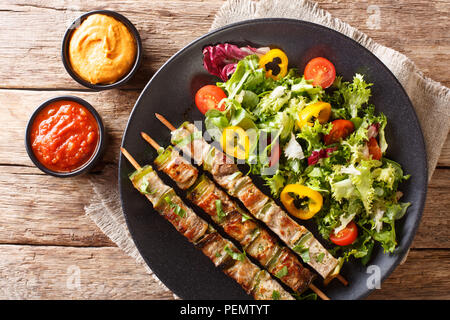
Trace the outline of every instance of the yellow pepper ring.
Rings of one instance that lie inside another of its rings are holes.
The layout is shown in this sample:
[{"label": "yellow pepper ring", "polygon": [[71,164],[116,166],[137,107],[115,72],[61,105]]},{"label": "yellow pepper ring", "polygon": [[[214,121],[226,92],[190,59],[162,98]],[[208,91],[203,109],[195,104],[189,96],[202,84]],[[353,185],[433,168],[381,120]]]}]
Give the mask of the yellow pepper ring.
[{"label": "yellow pepper ring", "polygon": [[260,68],[263,68],[266,72],[266,77],[276,80],[283,78],[287,74],[288,66],[288,59],[286,55],[282,50],[278,49],[272,49],[260,58],[259,63]]},{"label": "yellow pepper ring", "polygon": [[[285,186],[280,196],[281,201],[290,214],[298,218],[305,220],[312,218],[322,208],[323,202],[323,198],[320,193],[308,187],[302,185],[296,184],[290,184]],[[295,198],[290,195],[291,192],[296,195],[300,198],[309,198],[308,206],[308,210],[296,207],[295,202]]]},{"label": "yellow pepper ring", "polygon": [[297,123],[300,129],[305,125],[313,126],[315,121],[318,120],[321,124],[325,123],[329,120],[331,113],[331,104],[324,102],[320,101],[313,104],[306,106],[304,109],[300,111],[299,116]]},{"label": "yellow pepper ring", "polygon": [[250,147],[250,143],[249,138],[245,130],[240,127],[236,126],[229,126],[224,129],[222,133],[222,141],[221,139],[222,148],[227,154],[236,158],[244,160],[248,158],[249,154]]}]

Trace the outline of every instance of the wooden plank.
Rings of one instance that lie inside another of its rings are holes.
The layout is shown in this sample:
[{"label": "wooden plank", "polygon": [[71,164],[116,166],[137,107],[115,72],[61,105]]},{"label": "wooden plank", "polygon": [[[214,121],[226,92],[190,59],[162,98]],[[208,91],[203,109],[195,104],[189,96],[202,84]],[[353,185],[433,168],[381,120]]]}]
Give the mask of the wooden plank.
[{"label": "wooden plank", "polygon": [[449,134],[442,148],[440,157],[438,160],[438,164],[436,165],[441,166],[450,167],[450,134]]},{"label": "wooden plank", "polygon": [[[207,32],[215,14],[222,4],[222,0],[196,1],[172,0],[157,0],[149,2],[140,2],[131,0],[121,1],[80,1],[72,2],[60,0],[49,5],[37,0],[30,1],[16,0],[0,3],[0,21],[2,21],[2,31],[0,35],[0,73],[3,77],[0,86],[4,88],[81,88],[64,70],[60,57],[60,49],[62,38],[67,27],[75,18],[87,11],[106,8],[119,11],[129,18],[135,24],[141,35],[144,47],[144,58],[142,66],[138,74],[127,87],[141,88],[156,70],[173,54],[191,41]],[[319,4],[321,8],[326,9],[336,17],[358,28],[382,44],[402,52],[412,59],[426,75],[449,86],[450,44],[450,36],[447,31],[450,27],[448,16],[450,5],[449,1],[400,0],[402,1],[379,0],[374,3],[370,1],[349,0],[345,1],[321,0]],[[379,13],[379,26],[373,23],[373,15]]]},{"label": "wooden plank", "polygon": [[206,4],[202,1],[173,1],[159,0],[150,2],[129,0],[123,1],[56,1],[49,5],[42,1],[35,0],[31,1],[10,1],[0,3],[0,21],[2,21],[2,31],[0,35],[0,72],[2,79],[0,86],[4,88],[84,88],[73,80],[64,69],[60,56],[61,44],[63,36],[70,23],[83,13],[93,10],[108,9],[124,14],[137,28],[143,41],[144,53],[141,69],[127,87],[142,88],[160,66],[177,51],[190,42],[208,31],[214,15],[222,3],[222,0],[212,0]]},{"label": "wooden plank", "polygon": [[[91,200],[91,190],[88,180],[88,175],[66,179],[57,178],[42,174],[35,168],[7,166],[0,166],[0,206],[4,209],[0,210],[0,218],[3,222],[0,227],[0,243],[33,244],[76,246],[110,246],[114,245],[94,224],[89,218],[85,216],[83,208]],[[421,223],[412,246],[414,248],[449,248],[448,240],[450,236],[450,219],[447,208],[450,207],[450,186],[448,182],[450,178],[450,169],[438,169],[435,174],[430,185],[426,204]],[[61,204],[71,203],[63,208]]]},{"label": "wooden plank", "polygon": [[0,243],[69,245],[74,246],[116,246],[84,213],[84,207],[91,197],[91,188],[87,176],[76,177],[69,179],[56,178],[40,173],[37,168],[0,166],[0,208],[0,218],[2,222],[0,226]]},{"label": "wooden plank", "polygon": [[0,146],[0,164],[8,164],[32,166],[33,164],[29,158],[24,147],[24,142],[26,126],[29,118],[33,112],[40,104],[49,99],[57,96],[68,95],[74,95],[84,99],[90,103],[99,113],[103,120],[108,137],[107,149],[103,159],[107,163],[117,162],[120,143],[129,115],[140,92],[136,91],[120,90],[115,89],[110,91],[94,92],[60,91],[46,91],[0,90],[0,105],[2,106],[3,114],[2,125],[4,130],[0,131],[0,137],[3,142]]},{"label": "wooden plank", "polygon": [[427,198],[422,218],[419,227],[412,245],[412,248],[449,248],[450,230],[450,218],[448,214],[448,209],[450,206],[450,183],[450,169],[437,169],[434,174],[428,188]]},{"label": "wooden plank", "polygon": [[328,11],[335,17],[340,19],[365,33],[375,41],[402,53],[412,60],[423,71],[424,75],[449,87],[450,83],[449,73],[442,70],[449,70],[450,35],[447,31],[450,27],[450,22],[448,18],[450,11],[450,2],[445,0],[430,1],[418,0],[402,0],[398,1],[386,0],[371,1],[367,0],[347,0],[343,1],[329,0],[318,0],[319,6]]},{"label": "wooden plank", "polygon": [[153,299],[173,299],[172,293],[147,273],[143,265],[137,265],[133,259],[126,255],[118,248],[78,248],[47,246],[0,245],[0,299]]},{"label": "wooden plank", "polygon": [[[33,165],[26,152],[24,147],[25,129],[29,118],[37,106],[46,100],[56,96],[67,95],[74,95],[83,98],[94,106],[102,117],[109,137],[107,150],[104,159],[106,162],[111,163],[116,161],[118,157],[118,148],[121,142],[122,134],[127,122],[130,113],[141,91],[133,90],[114,90],[95,92],[65,91],[45,91],[23,90],[0,90],[0,104],[3,108],[2,121],[2,125],[3,129],[0,133],[0,138],[3,143],[0,146],[0,164],[21,165],[31,166]],[[450,134],[444,144],[438,166],[450,166]]]},{"label": "wooden plank", "polygon": [[[144,267],[137,265],[132,258],[128,257],[119,248],[77,248],[36,246],[0,245],[0,299],[172,299],[171,293],[159,284],[149,275],[145,271]],[[406,263],[398,267],[390,277],[381,285],[381,289],[374,292],[368,299],[450,299],[450,273],[447,266],[450,261],[450,252],[446,250],[412,250]]]},{"label": "wooden plank", "polygon": [[[36,106],[48,98],[62,94],[73,94],[83,97],[94,105],[102,115],[110,135],[109,147],[104,158],[105,162],[116,163],[121,136],[131,109],[140,91],[114,90],[99,93],[73,92],[69,89],[83,89],[67,75],[60,60],[60,43],[66,28],[71,21],[82,13],[90,10],[108,8],[125,14],[136,26],[140,32],[144,43],[144,60],[139,72],[126,88],[142,88],[155,71],[173,54],[190,41],[207,32],[217,10],[224,1],[218,0],[205,1],[163,0],[140,2],[131,0],[95,2],[58,0],[49,4],[38,0],[26,1],[11,0],[0,3],[0,18],[2,29],[0,36],[0,88],[61,88],[61,91],[44,91],[0,90],[0,104],[3,108],[0,154],[0,201],[2,222],[0,229],[0,246],[0,299],[20,298],[35,299],[171,299],[172,295],[160,286],[106,237],[84,214],[83,206],[89,199],[86,176],[70,179],[58,179],[41,174],[28,159],[23,145],[24,129],[29,116]],[[332,0],[319,0],[320,6],[369,35],[376,41],[404,53],[415,61],[424,74],[449,86],[450,36],[447,31],[449,26],[450,1],[401,0],[394,3],[390,0],[366,1],[348,0],[344,2]],[[450,164],[450,139],[447,138],[435,173],[431,182],[423,218],[407,261],[369,298],[384,299],[449,299],[449,256],[448,245],[449,221],[446,208],[450,205],[449,192]],[[368,22],[377,9],[380,14],[380,28],[376,29]],[[80,271],[80,288],[72,279]],[[71,203],[62,210],[57,203]]]},{"label": "wooden plank", "polygon": [[450,299],[450,272],[448,266],[450,262],[450,250],[411,250],[407,261],[402,265],[398,266],[388,279],[382,284],[380,290],[376,290],[367,298],[372,299],[389,300],[402,299],[414,299],[421,300],[442,299],[446,300]]},{"label": "wooden plank", "polygon": [[[71,179],[60,179],[43,175],[33,165],[24,148],[25,127],[29,117],[37,105],[51,97],[70,94],[80,96],[92,104],[102,116],[109,134],[109,140],[104,159],[105,163],[116,163],[122,134],[130,112],[140,91],[116,90],[96,92],[9,90],[1,90],[0,103],[4,109],[2,125],[0,151],[0,178],[4,183],[0,185],[0,191],[12,198],[2,197],[0,201],[5,209],[0,214],[6,223],[0,228],[0,243],[24,243],[69,245],[82,246],[113,245],[83,214],[83,206],[88,203],[90,188],[85,187],[87,180],[85,176]],[[423,218],[414,246],[422,248],[437,248],[448,247],[448,220],[445,210],[449,204],[449,171],[438,168],[433,177]],[[448,138],[439,165],[450,165],[450,139]],[[57,203],[73,203],[63,213]]]}]

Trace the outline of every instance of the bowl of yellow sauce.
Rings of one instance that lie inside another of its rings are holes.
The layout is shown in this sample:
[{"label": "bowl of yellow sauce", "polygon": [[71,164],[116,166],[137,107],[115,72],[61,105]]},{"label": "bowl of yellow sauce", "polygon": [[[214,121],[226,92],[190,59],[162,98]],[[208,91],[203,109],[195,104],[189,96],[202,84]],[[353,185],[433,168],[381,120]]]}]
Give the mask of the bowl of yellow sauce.
[{"label": "bowl of yellow sauce", "polygon": [[101,90],[115,88],[124,84],[134,75],[140,64],[142,56],[142,43],[138,31],[130,21],[122,15],[116,12],[107,10],[96,10],[82,15],[73,22],[64,35],[62,47],[62,59],[67,72],[79,83],[91,89]]}]

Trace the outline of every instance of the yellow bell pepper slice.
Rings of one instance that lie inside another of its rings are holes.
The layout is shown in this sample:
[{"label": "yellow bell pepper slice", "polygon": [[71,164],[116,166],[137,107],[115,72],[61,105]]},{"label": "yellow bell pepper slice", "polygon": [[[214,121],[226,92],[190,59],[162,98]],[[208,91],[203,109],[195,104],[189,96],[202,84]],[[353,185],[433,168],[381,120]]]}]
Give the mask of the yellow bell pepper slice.
[{"label": "yellow bell pepper slice", "polygon": [[287,74],[288,66],[288,59],[286,54],[282,50],[278,49],[272,49],[260,58],[259,63],[260,68],[263,68],[266,72],[266,77],[276,80],[283,78]]},{"label": "yellow bell pepper slice", "polygon": [[240,127],[236,126],[229,126],[224,129],[222,133],[221,145],[224,152],[233,157],[239,159],[243,160],[247,159],[249,155],[250,145],[250,141],[248,136],[244,129]]},{"label": "yellow bell pepper slice", "polygon": [[297,124],[300,129],[305,125],[312,126],[314,125],[315,120],[318,120],[321,124],[325,123],[329,120],[331,113],[331,105],[326,102],[320,101],[307,106],[299,112],[299,119],[297,120]]},{"label": "yellow bell pepper slice", "polygon": [[[298,218],[305,220],[312,218],[322,207],[323,203],[323,199],[322,195],[318,192],[308,187],[298,184],[290,184],[285,186],[281,193],[280,198],[281,201],[290,214]],[[296,199],[292,194],[296,196],[301,199],[308,198],[308,209],[298,208],[295,203]]]}]

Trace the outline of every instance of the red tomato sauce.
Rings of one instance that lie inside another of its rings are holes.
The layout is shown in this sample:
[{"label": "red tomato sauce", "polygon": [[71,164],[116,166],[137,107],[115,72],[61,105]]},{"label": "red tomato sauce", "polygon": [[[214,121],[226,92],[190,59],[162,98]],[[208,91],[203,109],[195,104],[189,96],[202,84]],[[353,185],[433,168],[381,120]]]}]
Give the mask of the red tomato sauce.
[{"label": "red tomato sauce", "polygon": [[97,147],[99,136],[99,129],[96,121],[93,115],[84,107],[78,103],[71,101],[57,101],[50,104],[41,110],[33,121],[30,138],[31,138],[32,149],[37,159],[47,168],[53,171],[60,172],[70,172],[79,168],[89,161]]}]

